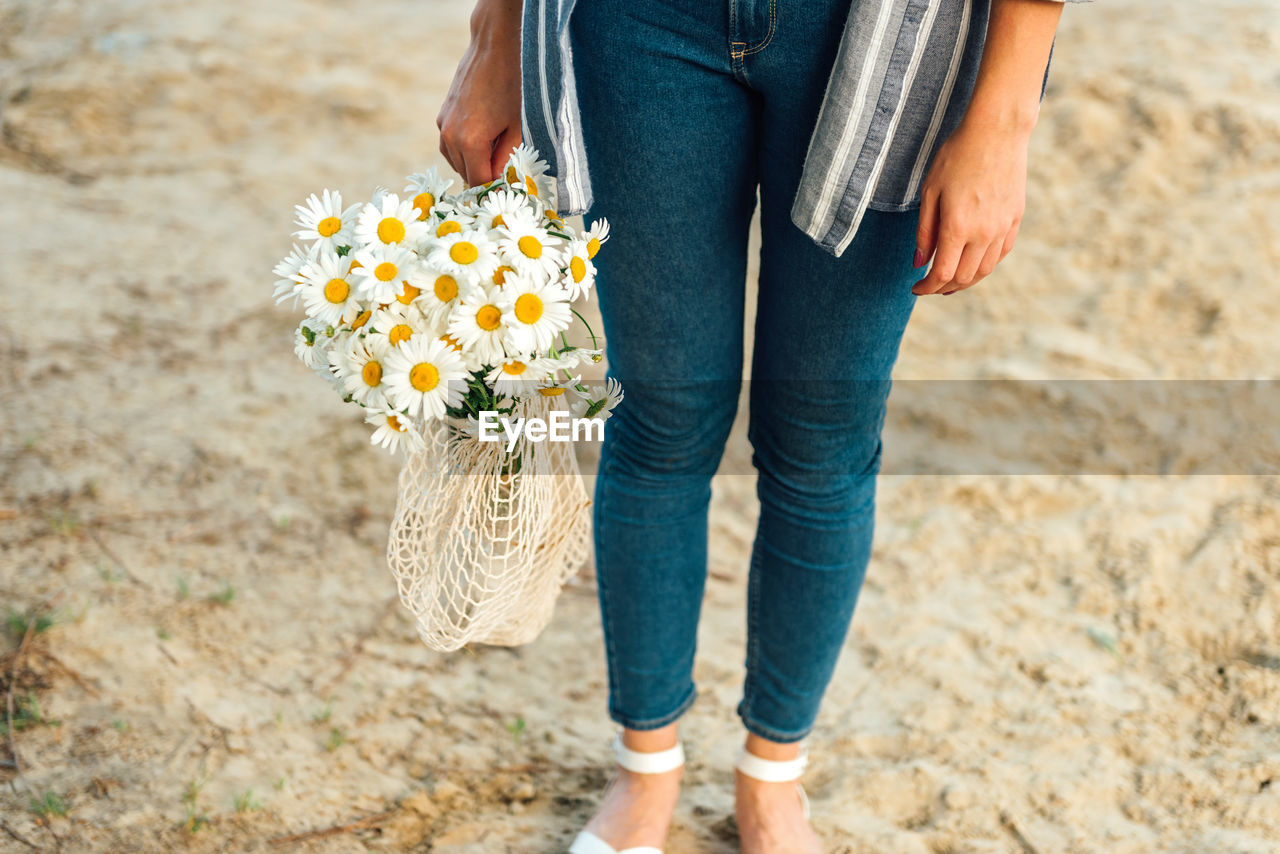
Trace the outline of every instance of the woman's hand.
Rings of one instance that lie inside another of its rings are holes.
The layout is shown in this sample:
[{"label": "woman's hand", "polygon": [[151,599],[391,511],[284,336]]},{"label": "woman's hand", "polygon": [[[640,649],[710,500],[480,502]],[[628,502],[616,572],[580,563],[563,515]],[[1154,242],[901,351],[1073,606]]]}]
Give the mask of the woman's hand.
[{"label": "woman's hand", "polygon": [[485,183],[497,178],[512,149],[521,142],[521,75],[520,64],[521,0],[477,0],[471,19],[472,40],[459,65],[436,122],[440,132],[440,151],[469,187]]},{"label": "woman's hand", "polygon": [[988,276],[1013,247],[1025,206],[1029,128],[991,126],[966,119],[939,149],[923,185],[915,261],[919,268],[933,255],[933,264],[927,275],[913,287],[913,294],[922,295],[937,293],[949,294],[970,287]]},{"label": "woman's hand", "polygon": [[987,276],[1013,248],[1025,205],[1028,142],[1037,117],[1046,66],[1063,4],[1058,0],[993,0],[977,79],[962,122],[939,149],[923,184],[914,266],[921,267],[933,257],[932,269],[912,289],[915,294],[951,293],[968,288]]}]

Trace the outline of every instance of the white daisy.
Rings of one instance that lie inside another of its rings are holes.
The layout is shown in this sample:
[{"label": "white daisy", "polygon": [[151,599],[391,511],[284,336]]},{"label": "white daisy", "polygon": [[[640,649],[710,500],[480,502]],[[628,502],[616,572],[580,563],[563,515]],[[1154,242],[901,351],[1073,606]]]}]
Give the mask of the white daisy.
[{"label": "white daisy", "polygon": [[434,166],[426,171],[412,174],[407,179],[408,183],[404,190],[410,197],[412,206],[419,212],[418,220],[426,220],[437,203],[443,199],[448,190],[454,183],[453,178],[442,178]]},{"label": "white daisy", "polygon": [[495,240],[500,239],[501,235],[493,233],[496,229],[503,227],[508,219],[518,216],[519,212],[527,210],[524,197],[509,190],[501,189],[489,193],[480,201],[476,219],[477,226],[487,229]]},{"label": "white daisy", "polygon": [[574,389],[577,399],[570,407],[572,414],[579,418],[597,418],[607,421],[616,407],[625,397],[620,383],[616,378],[608,377],[604,386],[597,385],[587,386],[585,391],[579,388]]},{"label": "white daisy", "polygon": [[610,228],[607,220],[601,219],[594,221],[582,238],[586,241],[588,259],[593,259],[603,243],[608,241],[610,233]]},{"label": "white daisy", "polygon": [[484,232],[476,229],[465,229],[458,233],[450,234],[439,241],[431,251],[427,260],[430,265],[460,279],[465,278],[472,282],[478,282],[490,278],[499,264],[496,247]]},{"label": "white daisy", "polygon": [[301,270],[307,263],[318,256],[320,249],[320,242],[312,244],[305,250],[294,243],[290,255],[278,263],[273,271],[277,278],[273,294],[278,304],[292,297],[294,301],[292,306],[296,308],[298,299],[301,295],[303,284]]},{"label": "white daisy", "polygon": [[549,233],[525,210],[509,220],[501,230],[502,236],[499,241],[502,257],[524,275],[537,277],[544,281],[557,275],[564,263],[563,256],[566,241]]},{"label": "white daisy", "polygon": [[415,335],[429,335],[430,325],[422,315],[421,311],[415,307],[411,307],[403,313],[384,308],[375,310],[368,324],[369,331],[365,338],[380,338],[389,346],[396,347],[411,339]]},{"label": "white daisy", "polygon": [[[432,228],[428,237],[421,245],[428,250],[436,245],[437,240],[443,239],[452,234],[457,234],[472,226],[474,217],[466,210],[450,209],[443,218],[437,217],[432,219],[429,224]],[[433,234],[436,240],[430,240],[430,234]]]},{"label": "white daisy", "polygon": [[448,333],[457,339],[466,351],[473,353],[484,365],[494,365],[507,357],[503,343],[506,331],[503,321],[503,303],[501,291],[497,286],[488,289],[478,288],[464,295],[459,303],[450,314]]},{"label": "white daisy", "polygon": [[549,348],[556,334],[568,328],[571,322],[572,314],[563,289],[559,285],[536,282],[525,277],[509,276],[502,290],[504,310],[502,319],[508,330],[509,341],[521,352],[544,352]]},{"label": "white daisy", "polygon": [[341,372],[345,388],[357,403],[372,408],[383,408],[386,404],[386,389],[382,379],[385,372],[384,359],[392,348],[385,338],[378,336],[354,336],[343,349],[344,361]]},{"label": "white daisy", "polygon": [[295,330],[294,336],[295,354],[308,368],[315,368],[317,364],[328,365],[328,358],[325,345],[327,340],[321,337],[315,321],[308,318],[303,320]]},{"label": "white daisy", "polygon": [[349,261],[335,253],[326,251],[321,253],[302,268],[302,297],[307,314],[329,327],[353,320],[364,308],[358,296],[356,289],[348,278]]},{"label": "white daisy", "polygon": [[557,380],[554,376],[548,376],[537,391],[545,397],[567,397],[566,392],[576,389],[582,379],[579,375]]},{"label": "white daisy", "polygon": [[366,415],[365,422],[376,427],[371,437],[371,444],[377,445],[394,453],[403,442],[409,452],[417,452],[425,449],[425,441],[408,417],[389,409],[381,409],[370,412]]},{"label": "white daisy", "polygon": [[325,244],[335,249],[339,246],[350,245],[354,236],[355,216],[361,205],[352,205],[344,210],[340,193],[326,189],[321,197],[312,194],[303,205],[296,206],[297,216],[294,222],[301,228],[293,235],[299,238]]},{"label": "white daisy", "polygon": [[441,270],[425,268],[423,274],[424,288],[418,302],[425,314],[434,319],[447,314],[458,302],[462,292],[467,283],[460,284],[457,278]]},{"label": "white daisy", "polygon": [[462,360],[454,350],[438,338],[418,338],[408,340],[386,356],[384,378],[390,400],[395,408],[415,417],[420,413],[426,418],[444,418],[446,406],[455,407],[461,402],[467,374]]},{"label": "white daisy", "polygon": [[348,361],[346,352],[351,340],[358,337],[353,335],[349,330],[337,330],[327,345],[327,374],[325,378],[332,383],[343,396],[349,398],[349,394],[344,386],[343,378],[348,369]]},{"label": "white daisy", "polygon": [[586,363],[598,363],[602,358],[603,350],[575,347],[558,353],[553,357],[543,357],[542,361],[548,365],[550,372],[571,371]]},{"label": "white daisy", "polygon": [[504,361],[492,369],[486,377],[487,385],[497,393],[517,397],[530,393],[547,379],[546,367],[537,360],[522,356]]},{"label": "white daisy", "polygon": [[405,287],[406,283],[420,290],[423,283],[421,267],[415,254],[404,246],[375,244],[356,252],[354,260],[359,263],[352,271],[361,298],[381,304],[390,303],[406,293]]},{"label": "white daisy", "polygon": [[549,167],[547,162],[538,158],[536,150],[523,143],[513,150],[504,169],[504,177],[508,185],[521,189],[532,196],[546,199],[551,184],[546,178]]},{"label": "white daisy", "polygon": [[401,201],[396,194],[386,193],[377,201],[366,204],[360,212],[355,228],[355,237],[363,245],[382,245],[400,244],[407,246],[416,245],[429,228],[428,223],[419,221],[419,212],[415,209],[411,200]]},{"label": "white daisy", "polygon": [[588,253],[587,241],[579,238],[568,243],[565,276],[560,280],[569,295],[569,300],[573,301],[583,297],[588,297],[596,275],[596,269]]},{"label": "white daisy", "polygon": [[565,222],[562,216],[549,206],[543,205],[541,214],[545,221],[544,225],[550,229],[564,233],[572,233],[571,229]]}]

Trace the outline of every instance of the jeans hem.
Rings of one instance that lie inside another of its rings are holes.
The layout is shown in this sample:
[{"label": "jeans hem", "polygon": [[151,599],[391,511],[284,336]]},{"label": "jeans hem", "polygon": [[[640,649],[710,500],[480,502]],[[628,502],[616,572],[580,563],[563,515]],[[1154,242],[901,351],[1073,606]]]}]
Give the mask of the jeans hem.
[{"label": "jeans hem", "polygon": [[695,685],[674,711],[655,718],[641,719],[632,718],[611,708],[608,713],[612,720],[626,728],[636,730],[647,730],[658,729],[673,722],[682,716],[693,704],[697,697],[697,690]]},{"label": "jeans hem", "polygon": [[809,727],[799,731],[785,732],[762,724],[740,711],[739,716],[748,731],[768,740],[779,743],[791,743],[801,741],[810,735],[813,728]]}]

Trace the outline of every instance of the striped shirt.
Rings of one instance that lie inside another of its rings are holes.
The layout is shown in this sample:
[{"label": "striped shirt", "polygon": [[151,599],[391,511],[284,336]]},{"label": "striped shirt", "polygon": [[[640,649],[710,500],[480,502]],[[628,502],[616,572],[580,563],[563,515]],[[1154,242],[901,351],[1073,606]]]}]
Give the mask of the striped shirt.
[{"label": "striped shirt", "polygon": [[[867,209],[901,211],[919,206],[921,183],[937,149],[960,123],[976,82],[991,0],[853,0],[809,147],[791,214],[794,223],[830,254],[840,256],[852,240]],[[557,200],[564,215],[585,213],[592,199],[571,59],[568,20],[576,0],[524,0],[521,58],[523,80],[522,121],[524,139],[546,158],[556,179]]]}]

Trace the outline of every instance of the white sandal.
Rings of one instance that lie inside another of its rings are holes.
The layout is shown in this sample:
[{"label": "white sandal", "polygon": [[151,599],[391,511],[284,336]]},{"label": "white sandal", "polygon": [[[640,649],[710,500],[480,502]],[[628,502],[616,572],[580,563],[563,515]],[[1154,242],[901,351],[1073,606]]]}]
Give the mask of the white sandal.
[{"label": "white sandal", "polygon": [[[620,728],[611,743],[619,766],[635,773],[666,773],[683,765],[685,761],[683,742],[678,740],[674,747],[662,751],[642,752],[633,750],[625,746],[622,740],[622,732]],[[571,845],[568,854],[663,854],[662,849],[652,846],[629,847],[621,850],[615,849],[598,836],[582,829]],[[618,775],[616,769],[605,788],[606,793]]]},{"label": "white sandal", "polygon": [[768,760],[747,751],[745,744],[741,749],[735,767],[746,776],[766,782],[785,782],[797,780],[797,791],[801,801],[804,816],[807,821],[810,816],[810,805],[803,786],[798,781],[807,764],[808,758],[807,745],[801,743],[800,754],[793,760]]}]

